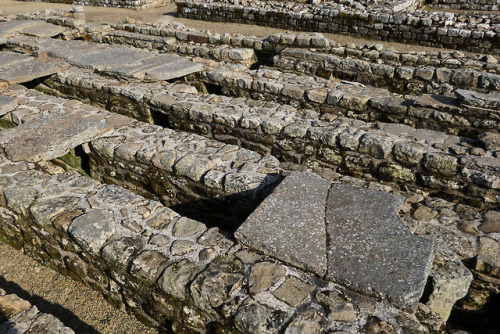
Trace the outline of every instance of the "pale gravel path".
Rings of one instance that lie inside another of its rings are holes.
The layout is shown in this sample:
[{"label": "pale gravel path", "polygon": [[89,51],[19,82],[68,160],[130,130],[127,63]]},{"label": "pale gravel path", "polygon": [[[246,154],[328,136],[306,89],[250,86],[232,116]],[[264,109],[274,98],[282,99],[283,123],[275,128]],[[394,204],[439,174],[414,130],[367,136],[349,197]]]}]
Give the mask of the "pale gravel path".
[{"label": "pale gravel path", "polygon": [[8,293],[13,293],[37,306],[43,313],[51,313],[78,334],[96,334],[100,333],[113,334],[133,333],[142,334],[154,334],[159,332],[151,328],[145,326],[130,315],[114,308],[97,292],[86,286],[54,271],[40,265],[31,258],[0,241],[0,287]]}]

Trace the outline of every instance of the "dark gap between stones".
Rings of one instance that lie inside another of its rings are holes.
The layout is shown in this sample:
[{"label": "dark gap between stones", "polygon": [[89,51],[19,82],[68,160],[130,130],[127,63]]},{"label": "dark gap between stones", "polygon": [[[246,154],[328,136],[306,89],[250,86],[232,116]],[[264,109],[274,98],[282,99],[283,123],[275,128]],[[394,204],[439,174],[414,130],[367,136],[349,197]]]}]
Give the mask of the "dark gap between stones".
[{"label": "dark gap between stones", "polygon": [[[499,319],[500,311],[500,293],[498,294],[494,294],[488,298],[487,303],[481,308],[477,310],[470,310],[454,308],[447,323],[448,330],[465,330],[471,333],[478,334],[496,334],[500,333],[500,323]],[[460,303],[459,300],[456,305]]]}]

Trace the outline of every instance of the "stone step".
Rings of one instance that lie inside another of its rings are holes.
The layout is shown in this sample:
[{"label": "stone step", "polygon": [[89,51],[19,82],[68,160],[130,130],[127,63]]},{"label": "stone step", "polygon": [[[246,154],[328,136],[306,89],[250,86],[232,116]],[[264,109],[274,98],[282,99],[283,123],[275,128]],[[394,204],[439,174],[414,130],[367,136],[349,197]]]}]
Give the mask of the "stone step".
[{"label": "stone step", "polygon": [[[415,191],[420,190],[486,208],[496,206],[498,189],[498,146],[495,142],[498,135],[491,133],[482,137],[479,141],[431,130],[415,129],[407,125],[378,122],[372,123],[334,116],[329,114],[321,115],[311,110],[302,110],[272,102],[257,101],[249,99],[196,94],[190,86],[163,87],[153,84],[139,84],[128,86],[114,80],[87,72],[59,72],[56,80],[46,83],[62,92],[68,92],[67,85],[79,91],[72,96],[84,96],[103,105],[136,105],[134,112],[127,108],[112,107],[112,110],[143,119],[166,119],[165,124],[172,128],[196,132],[215,139],[239,144],[264,154],[272,154],[281,160],[305,165],[332,168],[342,173],[364,177],[369,174],[373,177],[390,182],[396,187],[409,187]],[[427,105],[422,97],[422,105]]]}]

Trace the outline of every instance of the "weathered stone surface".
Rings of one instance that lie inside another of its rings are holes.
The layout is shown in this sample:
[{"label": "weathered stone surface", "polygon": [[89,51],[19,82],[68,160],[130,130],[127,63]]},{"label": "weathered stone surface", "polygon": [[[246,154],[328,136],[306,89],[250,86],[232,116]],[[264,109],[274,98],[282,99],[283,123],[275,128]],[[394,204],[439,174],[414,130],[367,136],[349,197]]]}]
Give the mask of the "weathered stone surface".
[{"label": "weathered stone surface", "polygon": [[74,113],[73,115],[69,115],[49,117],[43,117],[35,121],[22,124],[14,129],[9,129],[2,131],[0,138],[0,142],[6,146],[5,151],[8,157],[14,161],[29,161],[50,160],[67,154],[69,150],[83,143],[88,142],[95,137],[112,128],[107,123],[101,122],[99,118],[86,118]]},{"label": "weathered stone surface", "polygon": [[198,272],[196,264],[195,264],[188,260],[184,259],[167,267],[164,271],[160,277],[158,281],[159,285],[165,292],[174,296],[178,298],[186,298],[186,290],[187,285],[195,276]]},{"label": "weathered stone surface", "polygon": [[433,286],[433,290],[426,305],[434,312],[436,313],[446,322],[456,301],[462,298],[467,294],[470,285],[473,279],[472,273],[466,268],[456,254],[447,249],[439,248],[436,251],[436,255],[431,275]]},{"label": "weathered stone surface", "polygon": [[300,304],[313,292],[315,288],[311,285],[295,277],[290,277],[285,280],[283,284],[273,292],[273,295],[281,300],[294,307],[296,307]]},{"label": "weathered stone surface", "polygon": [[398,305],[409,308],[415,308],[422,293],[432,264],[433,252],[433,242],[411,234],[403,224],[397,213],[402,204],[402,198],[392,194],[340,184],[333,184],[329,193],[326,210],[327,232],[329,236],[328,263],[327,279],[338,282],[365,293],[385,298]]},{"label": "weathered stone surface", "polygon": [[483,218],[483,223],[479,226],[479,230],[480,230],[485,233],[500,233],[500,212],[496,211],[489,211],[487,212],[486,212]]},{"label": "weathered stone surface", "polygon": [[39,223],[43,225],[47,225],[51,224],[51,220],[58,215],[67,211],[72,211],[75,209],[75,205],[79,202],[79,198],[75,196],[59,196],[61,197],[49,198],[42,198],[36,202],[32,207],[31,205],[30,211],[33,216]]},{"label": "weathered stone surface", "polygon": [[11,111],[17,107],[17,101],[15,98],[7,96],[0,95],[0,116],[2,116]]},{"label": "weathered stone surface", "polygon": [[115,221],[113,214],[110,210],[95,209],[74,219],[67,230],[74,239],[86,250],[95,254],[99,253],[102,247],[109,238],[119,230],[123,231],[124,229],[119,223]]},{"label": "weathered stone surface", "polygon": [[10,20],[12,21],[1,22],[0,25],[0,33],[9,34],[17,32],[30,27],[38,25],[41,21],[31,20]]},{"label": "weathered stone surface", "polygon": [[237,329],[246,334],[268,334],[275,333],[282,325],[286,320],[284,312],[277,312],[251,299],[247,299],[240,307],[235,317],[235,325]]},{"label": "weathered stone surface", "polygon": [[[8,319],[12,318],[16,316],[30,307],[32,305],[27,301],[20,298],[14,294],[9,294],[7,295],[0,296],[0,316],[8,317]],[[0,322],[2,318],[0,317]]]},{"label": "weathered stone surface", "polygon": [[0,67],[5,67],[14,65],[19,63],[24,62],[32,61],[34,58],[24,54],[22,54],[6,51],[1,51],[0,54]]},{"label": "weathered stone surface", "polygon": [[140,279],[147,282],[151,283],[155,282],[158,277],[162,271],[166,266],[168,260],[162,253],[155,251],[146,250],[140,254],[132,260],[130,270],[131,274]]},{"label": "weathered stone surface", "polygon": [[353,304],[348,302],[337,293],[332,291],[323,291],[316,294],[316,298],[320,304],[321,304],[326,308],[327,312],[327,318],[331,321],[351,322],[356,321],[357,317],[357,313],[353,306]]},{"label": "weathered stone surface", "polygon": [[24,27],[18,32],[28,35],[39,37],[53,37],[63,33],[67,28],[63,27],[64,26],[56,25],[52,24],[41,21],[34,21],[38,24]]},{"label": "weathered stone surface", "polygon": [[267,254],[305,269],[311,270],[321,275],[326,273],[326,235],[324,215],[324,207],[330,182],[310,173],[293,173],[282,182],[247,219],[235,233],[236,238],[244,244],[261,251]]},{"label": "weathered stone surface", "polygon": [[206,225],[197,221],[185,217],[181,217],[175,224],[172,231],[173,236],[183,238],[190,237],[200,233],[206,230]]},{"label": "weathered stone surface", "polygon": [[147,80],[168,80],[181,77],[198,72],[203,70],[203,65],[192,62],[185,61],[181,62],[177,62],[169,64],[147,71],[145,78]]},{"label": "weathered stone surface", "polygon": [[500,278],[500,243],[493,239],[486,237],[481,237],[479,242],[478,253],[475,269],[487,275]]},{"label": "weathered stone surface", "polygon": [[500,109],[500,93],[490,92],[492,93],[486,94],[474,91],[461,89],[457,89],[455,92],[461,104],[469,106],[484,108],[493,109]]},{"label": "weathered stone surface", "polygon": [[33,60],[20,62],[6,66],[0,67],[0,79],[11,85],[32,81],[32,80],[53,74],[59,71],[63,64],[62,62],[55,60],[44,61],[39,59],[31,59]]},{"label": "weathered stone surface", "polygon": [[321,326],[322,316],[319,311],[313,308],[309,308],[304,311],[298,314],[287,327],[284,333],[287,334],[297,334],[320,333],[321,331]]},{"label": "weathered stone surface", "polygon": [[258,293],[268,289],[279,281],[285,274],[285,270],[282,266],[269,262],[261,262],[256,264],[252,267],[251,272],[248,283],[249,287],[249,292],[252,294]]}]

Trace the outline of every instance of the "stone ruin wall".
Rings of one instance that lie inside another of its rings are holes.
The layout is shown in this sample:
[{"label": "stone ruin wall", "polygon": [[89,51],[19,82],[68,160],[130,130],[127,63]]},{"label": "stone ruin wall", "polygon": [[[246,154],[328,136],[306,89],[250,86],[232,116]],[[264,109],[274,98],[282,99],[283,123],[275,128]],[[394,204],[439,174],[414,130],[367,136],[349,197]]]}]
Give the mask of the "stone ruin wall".
[{"label": "stone ruin wall", "polygon": [[497,11],[500,7],[500,1],[496,0],[426,0],[426,5],[427,5],[433,8],[450,9],[476,10],[480,10],[487,11],[492,10]]},{"label": "stone ruin wall", "polygon": [[375,8],[371,11],[358,11],[347,8],[329,8],[328,5],[306,8],[302,11],[295,11],[278,8],[264,8],[257,3],[250,6],[234,5],[216,1],[210,2],[177,1],[178,13],[180,17],[210,21],[254,24],[285,29],[348,34],[361,36],[367,38],[428,46],[449,48],[484,53],[499,54],[500,36],[498,17],[496,15],[471,13],[465,14],[465,22],[455,14],[422,11],[404,12],[392,12],[392,9],[377,12]]},{"label": "stone ruin wall", "polygon": [[[249,333],[282,329],[286,333],[308,330],[314,332],[328,327],[353,331],[435,331],[443,324],[433,311],[440,310],[445,317],[459,296],[440,295],[440,283],[446,288],[454,276],[454,293],[466,293],[472,276],[459,259],[478,259],[471,267],[476,275],[466,299],[460,302],[459,309],[480,308],[497,289],[498,269],[491,260],[499,246],[494,235],[473,226],[496,212],[481,210],[498,207],[498,167],[491,155],[498,150],[498,125],[495,110],[489,105],[477,105],[477,99],[497,103],[490,94],[471,96],[465,91],[442,102],[393,95],[386,91],[347,83],[331,86],[321,79],[306,81],[302,75],[265,68],[254,70],[227,63],[221,69],[216,66],[186,78],[188,82],[200,88],[218,86],[234,98],[214,94],[203,96],[187,85],[123,82],[105,74],[71,67],[41,81],[37,89],[66,97],[61,99],[21,88],[11,90],[20,105],[3,119],[21,127],[26,109],[35,110],[38,118],[46,113],[46,103],[70,110],[79,104],[65,98],[97,103],[102,109],[86,106],[80,110],[110,117],[104,108],[129,117],[203,135],[192,139],[199,144],[191,161],[172,156],[160,141],[167,137],[183,152],[185,135],[137,121],[89,142],[81,148],[90,158],[90,172],[98,180],[120,185],[111,187],[73,172],[64,172],[50,164],[15,163],[2,155],[2,233],[12,245],[23,247],[38,260],[103,292],[114,305],[127,308],[148,324],[185,333],[209,330]],[[414,312],[349,290],[267,256],[263,257],[222,232],[165,208],[161,204],[228,195],[225,191],[251,190],[248,199],[260,196],[254,190],[267,176],[310,167],[318,174],[335,179],[334,170],[366,179],[341,178],[340,182],[387,191],[393,189],[424,191],[428,195],[407,198],[400,214],[416,235],[432,235],[440,246],[450,247],[452,251],[438,250],[431,274],[436,292]],[[261,41],[250,38],[205,35],[201,33],[127,25],[110,32],[107,27],[82,29],[78,32],[97,41],[125,43],[151,49],[182,50],[183,54],[246,64],[253,62],[260,47],[275,51],[307,40],[308,46],[300,50],[308,54],[314,43],[327,43],[319,36],[277,35]],[[489,61],[451,55],[458,62],[477,61],[464,73],[476,72],[469,86],[450,80],[456,87],[477,88],[478,79],[490,72],[495,83],[497,67]],[[218,148],[231,155],[223,172],[200,178],[209,166],[202,156]],[[397,123],[410,116],[422,120],[417,131],[402,124],[372,123],[378,113]],[[21,38],[7,41],[9,49],[37,51],[34,44]],[[108,242],[91,232],[95,219],[106,222]],[[220,183],[241,167],[250,178],[234,178],[234,183]],[[346,47],[343,52],[354,57],[374,50]],[[432,114],[440,132],[426,130],[431,122],[423,122]],[[163,189],[150,189],[150,178],[162,182]],[[271,272],[272,283],[261,287],[258,282]],[[437,77],[437,69],[427,72],[429,84]],[[281,160],[262,158],[270,152]],[[415,55],[419,58],[433,59],[433,55]],[[54,162],[62,166],[70,157]],[[47,18],[62,24],[66,19]],[[138,35],[125,35],[122,28]],[[442,197],[468,204],[457,204]],[[483,91],[495,90],[494,84]],[[264,97],[268,102],[251,99]],[[408,77],[404,85],[416,79]],[[474,131],[465,132],[474,123]],[[310,109],[298,111],[299,105]],[[124,203],[134,203],[123,210]],[[160,39],[169,36],[176,41]],[[449,304],[435,306],[444,300]]]},{"label": "stone ruin wall", "polygon": [[122,8],[139,9],[152,8],[160,6],[171,1],[169,0],[20,0],[23,1],[35,1],[55,3],[63,3],[76,5],[89,6],[111,7]]}]

